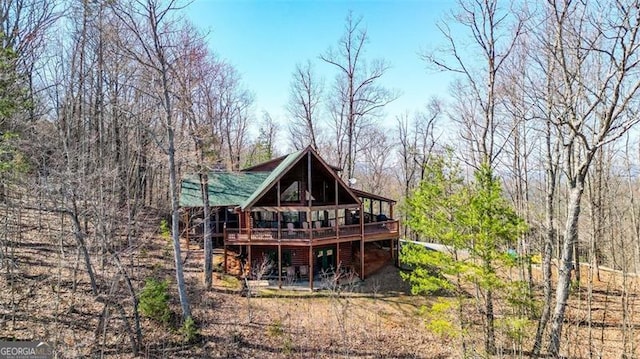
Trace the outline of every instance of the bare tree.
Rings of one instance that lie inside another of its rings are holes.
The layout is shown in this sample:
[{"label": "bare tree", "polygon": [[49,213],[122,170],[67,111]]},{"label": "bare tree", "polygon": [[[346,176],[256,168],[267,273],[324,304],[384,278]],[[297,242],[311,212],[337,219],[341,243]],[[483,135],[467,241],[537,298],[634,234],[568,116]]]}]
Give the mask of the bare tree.
[{"label": "bare tree", "polygon": [[[460,25],[471,35],[472,41],[464,44],[462,39],[453,33],[449,24],[443,21],[438,26],[446,40],[447,46],[439,52],[428,53],[423,56],[424,60],[436,69],[459,74],[461,78],[456,84],[455,97],[459,107],[451,117],[462,125],[462,136],[470,147],[473,162],[468,164],[478,169],[483,163],[495,169],[497,158],[504,148],[506,140],[497,137],[500,123],[497,113],[500,77],[523,29],[523,20],[519,18],[515,9],[501,9],[497,0],[459,0],[457,10],[451,15],[451,20]],[[490,354],[495,352],[495,337],[492,289],[488,289],[484,295],[485,351]]]},{"label": "bare tree", "polygon": [[234,170],[238,170],[242,162],[242,157],[247,148],[248,142],[248,127],[251,116],[250,110],[254,100],[252,94],[247,90],[243,88],[237,71],[232,66],[224,66],[221,75],[221,79],[220,94],[218,98],[217,112],[219,131],[221,135],[220,146],[221,144],[221,154],[223,154],[230,168]]},{"label": "bare tree", "polygon": [[394,145],[390,136],[388,136],[386,131],[379,128],[373,127],[368,129],[361,140],[362,148],[362,158],[356,173],[359,173],[359,177],[363,179],[361,182],[361,188],[368,192],[380,194],[386,194],[389,190],[392,178],[391,172],[392,166],[392,154],[394,151]]},{"label": "bare tree", "polygon": [[[398,138],[397,148],[400,164],[400,171],[396,172],[396,176],[401,184],[403,197],[408,198],[412,191],[424,177],[425,167],[432,157],[433,153],[436,149],[437,143],[439,136],[436,132],[436,124],[441,117],[443,112],[441,102],[434,98],[428,104],[426,110],[417,113],[411,118],[406,114],[396,117],[397,125],[396,129]],[[408,226],[404,226],[405,236],[409,235],[409,230]]]},{"label": "bare tree", "polygon": [[[500,143],[496,137],[500,123],[496,115],[498,103],[498,93],[499,79],[508,59],[517,43],[523,27],[523,20],[518,17],[515,9],[500,9],[498,0],[459,0],[458,10],[453,13],[450,20],[460,25],[468,32],[472,39],[471,43],[465,43],[453,33],[449,24],[444,21],[437,26],[447,41],[446,47],[437,52],[426,53],[422,58],[429,64],[437,69],[459,74],[462,78],[456,85],[455,96],[460,107],[452,117],[459,122],[464,130],[461,134],[471,147],[471,154],[475,162],[470,164],[476,167],[483,162],[493,166],[504,145],[504,140]],[[482,61],[477,61],[479,55]]]},{"label": "bare tree", "polygon": [[263,118],[260,124],[259,133],[247,157],[247,161],[246,165],[249,166],[270,160],[276,155],[276,142],[279,126],[269,113],[265,111],[263,114]]},{"label": "bare tree", "polygon": [[0,28],[2,32],[2,49],[13,49],[17,55],[16,69],[21,75],[24,85],[25,92],[21,97],[28,99],[31,104],[25,117],[32,121],[36,119],[40,107],[38,103],[40,99],[38,95],[44,84],[38,82],[38,75],[42,65],[40,61],[47,45],[47,37],[62,14],[53,0],[22,0],[20,1],[3,1],[0,5]]},{"label": "bare tree", "polygon": [[550,119],[562,140],[565,161],[563,170],[567,179],[568,189],[567,212],[561,250],[555,306],[551,322],[549,353],[554,357],[559,355],[561,337],[574,262],[573,250],[578,239],[578,222],[580,217],[582,196],[588,171],[594,158],[604,145],[615,141],[638,122],[638,117],[633,111],[636,105],[640,79],[637,74],[640,53],[639,40],[640,21],[638,4],[630,6],[614,1],[604,1],[596,3],[581,3],[563,1],[549,3],[547,20],[552,34],[541,46],[550,52],[555,71],[545,75],[560,79],[560,86],[554,88],[558,115]]},{"label": "bare tree", "polygon": [[633,157],[630,140],[631,134],[627,133],[625,141],[625,156],[624,165],[627,179],[626,184],[628,192],[629,207],[630,211],[629,212],[634,246],[633,247],[634,255],[635,259],[634,266],[635,273],[640,273],[640,209],[637,203],[637,195],[634,184],[634,165],[631,163],[635,162]]},{"label": "bare tree", "polygon": [[355,19],[350,11],[345,22],[345,31],[338,43],[337,49],[330,49],[320,56],[321,60],[336,67],[338,74],[336,78],[335,95],[332,95],[337,103],[334,103],[330,109],[334,118],[339,119],[336,123],[336,139],[340,141],[343,133],[346,139],[347,145],[344,161],[341,165],[346,165],[346,171],[344,175],[350,178],[354,175],[356,156],[358,149],[357,137],[360,130],[368,120],[377,115],[385,106],[397,97],[378,83],[389,67],[383,60],[378,60],[368,63],[363,59],[365,46],[368,40],[367,30],[361,28],[362,18]]},{"label": "bare tree", "polygon": [[545,170],[544,229],[542,251],[542,269],[544,300],[542,311],[538,325],[532,351],[534,357],[539,355],[542,345],[542,337],[546,327],[550,318],[552,298],[552,266],[553,248],[556,236],[557,228],[555,222],[557,191],[559,173],[560,151],[560,142],[555,134],[551,121],[552,112],[551,108],[553,104],[551,96],[547,96],[547,105],[544,132],[544,156],[543,165]]},{"label": "bare tree", "polygon": [[290,87],[290,95],[287,107],[288,111],[291,116],[289,123],[289,128],[290,140],[295,149],[301,149],[310,144],[317,152],[318,148],[317,141],[320,105],[323,92],[323,81],[318,79],[314,71],[311,61],[307,61],[304,65],[298,64],[292,75],[292,79]]},{"label": "bare tree", "polygon": [[165,4],[155,0],[148,0],[143,3],[138,3],[126,8],[119,9],[116,13],[129,30],[130,35],[134,37],[137,47],[129,52],[139,64],[150,71],[159,85],[158,101],[162,107],[163,113],[162,126],[165,133],[166,145],[161,148],[166,153],[169,175],[169,187],[171,207],[171,227],[177,282],[183,320],[191,316],[190,308],[186,290],[180,244],[178,194],[175,139],[176,130],[175,126],[173,96],[174,86],[171,76],[172,68],[175,60],[169,50],[174,46],[170,41],[175,40],[172,35],[175,25],[171,21],[172,13],[179,8],[173,0]]},{"label": "bare tree", "polygon": [[219,136],[212,136],[208,128],[216,118],[206,119],[211,110],[207,107],[210,105],[209,98],[218,96],[218,93],[209,93],[218,89],[214,86],[219,82],[218,78],[221,66],[215,57],[210,54],[203,37],[191,26],[185,26],[181,32],[182,43],[176,65],[173,69],[179,88],[178,104],[179,114],[183,116],[188,128],[188,132],[194,143],[196,162],[195,170],[199,177],[201,194],[203,202],[204,282],[205,288],[212,289],[212,254],[213,244],[211,222],[211,210],[209,202],[209,183],[208,176],[211,169],[210,163],[218,160],[220,155],[211,149]]}]

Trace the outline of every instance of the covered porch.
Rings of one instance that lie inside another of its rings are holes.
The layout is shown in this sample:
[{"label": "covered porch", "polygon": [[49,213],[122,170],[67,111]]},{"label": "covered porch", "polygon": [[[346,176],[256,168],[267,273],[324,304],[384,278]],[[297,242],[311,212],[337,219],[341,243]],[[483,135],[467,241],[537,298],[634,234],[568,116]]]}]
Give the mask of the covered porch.
[{"label": "covered porch", "polygon": [[[249,244],[238,246],[227,246],[224,250],[223,258],[225,258],[224,267],[230,274],[245,277],[252,280],[276,282],[280,286],[307,284],[311,290],[317,287],[317,282],[338,281],[340,285],[346,279],[364,279],[365,273],[372,273],[379,269],[381,264],[393,263],[396,257],[397,239],[387,239],[365,243],[368,249],[363,252],[360,240],[318,245],[294,246],[283,243],[276,245],[263,245]],[[372,254],[374,246],[378,253]],[[239,271],[244,268],[244,272]]]},{"label": "covered porch", "polygon": [[382,211],[383,205],[377,206],[369,212],[364,211],[363,207],[357,208],[348,205],[331,207],[298,207],[254,208],[246,214],[250,217],[246,219],[251,225],[247,228],[231,228],[225,227],[224,232],[225,243],[229,245],[238,244],[267,242],[271,243],[281,241],[291,244],[301,244],[320,243],[324,241],[335,241],[361,239],[364,234],[364,240],[372,240],[398,234],[398,220],[392,219],[393,203],[388,203],[386,212]]}]

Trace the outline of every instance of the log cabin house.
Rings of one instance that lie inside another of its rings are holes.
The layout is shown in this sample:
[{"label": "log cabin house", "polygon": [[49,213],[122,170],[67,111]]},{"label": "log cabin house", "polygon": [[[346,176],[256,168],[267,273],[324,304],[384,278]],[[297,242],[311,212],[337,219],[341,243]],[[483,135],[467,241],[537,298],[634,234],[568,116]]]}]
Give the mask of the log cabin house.
[{"label": "log cabin house", "polygon": [[[224,271],[237,275],[241,274],[238,266],[230,267],[230,262],[238,263],[238,258],[246,262],[249,268],[257,268],[262,260],[268,259],[273,265],[266,275],[282,284],[283,280],[308,280],[311,290],[315,278],[336,268],[353,270],[364,280],[369,258],[379,260],[378,256],[368,256],[367,251],[386,251],[389,261],[397,259],[399,224],[393,217],[395,200],[351,188],[344,183],[337,173],[341,170],[327,164],[310,146],[302,150],[235,172],[211,172],[208,177],[209,184],[208,193],[211,210],[210,220],[215,247],[224,247]],[[202,240],[203,226],[203,205],[199,175],[191,175],[182,179],[180,201],[187,240]],[[252,270],[246,269],[248,275]]]}]

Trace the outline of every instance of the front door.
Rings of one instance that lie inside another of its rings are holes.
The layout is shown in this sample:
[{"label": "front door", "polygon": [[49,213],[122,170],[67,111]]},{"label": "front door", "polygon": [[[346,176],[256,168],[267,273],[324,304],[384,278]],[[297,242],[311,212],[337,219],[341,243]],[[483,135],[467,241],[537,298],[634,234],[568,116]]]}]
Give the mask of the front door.
[{"label": "front door", "polygon": [[329,272],[335,269],[335,250],[332,246],[327,248],[321,248],[316,251],[316,260],[315,267],[320,271]]}]

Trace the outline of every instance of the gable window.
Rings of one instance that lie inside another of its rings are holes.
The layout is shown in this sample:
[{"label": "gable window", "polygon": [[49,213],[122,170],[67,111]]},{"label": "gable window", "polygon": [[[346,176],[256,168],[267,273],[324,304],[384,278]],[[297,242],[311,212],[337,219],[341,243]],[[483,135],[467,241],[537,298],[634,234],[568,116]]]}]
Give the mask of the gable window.
[{"label": "gable window", "polygon": [[281,195],[281,201],[284,202],[300,202],[300,182],[298,181],[294,181],[291,185],[284,190]]}]

